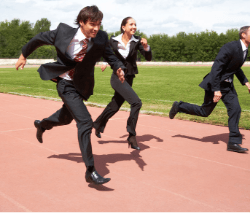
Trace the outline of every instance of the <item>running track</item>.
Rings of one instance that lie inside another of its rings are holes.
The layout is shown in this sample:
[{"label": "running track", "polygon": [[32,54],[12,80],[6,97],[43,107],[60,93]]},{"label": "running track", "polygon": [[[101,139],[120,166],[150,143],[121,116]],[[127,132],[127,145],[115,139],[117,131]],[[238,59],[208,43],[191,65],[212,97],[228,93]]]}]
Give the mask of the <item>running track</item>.
[{"label": "running track", "polygon": [[[242,154],[226,151],[226,144],[228,140],[228,128],[224,127],[179,120],[163,117],[140,114],[137,130],[140,152],[128,148],[127,141],[126,122],[129,112],[119,111],[109,122],[101,139],[92,134],[92,145],[97,171],[103,176],[112,178],[110,182],[102,186],[97,186],[85,183],[85,166],[82,161],[77,138],[77,131],[75,122],[63,127],[57,127],[45,132],[43,144],[38,143],[35,136],[36,132],[33,123],[35,119],[41,119],[48,116],[61,107],[62,102],[27,97],[7,94],[0,94],[0,171],[0,212],[22,212],[26,211],[39,212],[100,212],[126,212],[130,211],[153,212],[161,211],[166,212],[197,212],[218,212],[222,211],[231,212],[250,211],[250,153]],[[250,130],[240,130],[244,136],[243,147],[250,148]],[[93,120],[102,112],[102,108],[88,107]]]}]

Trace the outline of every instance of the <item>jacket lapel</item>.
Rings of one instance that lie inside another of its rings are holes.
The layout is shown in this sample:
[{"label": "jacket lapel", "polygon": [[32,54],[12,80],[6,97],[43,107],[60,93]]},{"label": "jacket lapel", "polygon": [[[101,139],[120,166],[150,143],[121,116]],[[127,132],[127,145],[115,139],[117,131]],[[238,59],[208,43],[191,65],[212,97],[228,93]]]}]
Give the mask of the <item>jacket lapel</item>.
[{"label": "jacket lapel", "polygon": [[130,48],[129,53],[127,57],[131,55],[133,52],[135,48],[137,42],[133,41],[131,41],[130,44]]},{"label": "jacket lapel", "polygon": [[111,41],[113,49],[116,54],[116,55],[120,57],[120,59],[125,59],[123,57],[118,50],[118,41],[114,40],[111,38]]},{"label": "jacket lapel", "polygon": [[65,31],[64,42],[62,44],[61,49],[64,54],[66,53],[67,48],[69,45],[71,41],[74,37],[78,29],[79,28],[72,28],[70,31],[66,32]]}]

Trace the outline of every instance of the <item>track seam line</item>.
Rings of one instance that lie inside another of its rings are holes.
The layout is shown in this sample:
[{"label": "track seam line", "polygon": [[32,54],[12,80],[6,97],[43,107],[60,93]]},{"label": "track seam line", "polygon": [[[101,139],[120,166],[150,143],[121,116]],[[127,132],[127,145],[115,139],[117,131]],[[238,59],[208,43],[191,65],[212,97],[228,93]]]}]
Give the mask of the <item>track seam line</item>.
[{"label": "track seam line", "polygon": [[226,166],[235,168],[240,169],[245,171],[249,171],[250,173],[250,169],[248,169],[236,166],[229,164],[223,163],[216,161],[207,159],[194,156],[190,155],[183,154],[175,152],[174,152],[167,150],[160,149],[157,147],[152,147],[152,146],[149,148],[153,148],[169,152],[170,153],[176,154],[188,157],[192,157],[193,158],[202,160],[215,163]]},{"label": "track seam line", "polygon": [[6,112],[10,114],[22,117],[26,118],[33,119],[33,118],[25,116],[21,114],[17,114],[7,111],[1,109],[1,108],[0,106],[0,111]]},{"label": "track seam line", "polygon": [[22,209],[26,212],[32,212],[32,211],[28,209],[24,206],[19,203],[12,198],[8,196],[2,192],[0,190],[0,195],[4,198],[6,199],[18,207]]},{"label": "track seam line", "polygon": [[[175,152],[170,151],[168,150],[162,149],[158,147],[149,146],[151,147],[149,148],[153,148],[159,150],[164,151],[175,154],[184,156],[193,158],[198,159],[205,161],[211,162],[226,166],[235,168],[240,169],[246,171],[250,171],[249,169],[247,169],[235,166],[228,164],[215,161],[207,159],[194,156],[190,155],[183,154]],[[112,139],[119,140],[120,140],[122,139],[113,137],[103,134],[102,135]]]},{"label": "track seam line", "polygon": [[[173,192],[169,190],[162,188],[149,184],[145,182],[140,182],[143,183],[148,186],[150,186],[156,189],[162,190],[169,193],[174,195],[185,199],[191,201],[195,203],[201,204],[208,207],[213,208],[220,210],[220,212],[226,212],[223,210],[219,209],[207,204],[196,200],[191,198],[189,198],[185,196],[178,193]],[[125,176],[128,178],[132,180],[137,180],[133,178],[133,177]],[[121,175],[117,173],[113,173],[112,171],[112,173],[120,176]]]},{"label": "track seam line", "polygon": [[47,148],[42,146],[37,143],[36,144],[26,140],[16,137],[13,136],[5,133],[2,134],[9,136],[10,137],[12,137],[22,141],[30,144],[37,147],[41,148],[45,150],[47,150],[54,153],[59,154],[60,154],[60,152]]}]

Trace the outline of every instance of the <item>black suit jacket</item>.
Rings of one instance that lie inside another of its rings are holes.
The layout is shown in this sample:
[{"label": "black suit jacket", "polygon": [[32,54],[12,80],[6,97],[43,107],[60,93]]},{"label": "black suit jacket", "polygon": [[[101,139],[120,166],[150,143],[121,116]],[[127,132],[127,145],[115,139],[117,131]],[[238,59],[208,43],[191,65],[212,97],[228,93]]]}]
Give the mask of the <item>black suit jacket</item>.
[{"label": "black suit jacket", "polygon": [[[243,55],[242,47],[239,39],[236,41],[230,42],[225,44],[220,50],[215,60],[210,73],[205,76],[203,80],[200,84],[200,88],[201,87],[206,90],[216,91],[220,91],[220,86],[223,81],[230,77],[233,79],[234,75],[235,74],[243,86],[248,81],[241,68],[244,62]],[[232,85],[233,87],[233,82]]]},{"label": "black suit jacket", "polygon": [[68,46],[75,35],[78,29],[79,28],[73,28],[65,24],[60,23],[56,29],[51,31],[43,32],[38,34],[34,37],[22,48],[22,52],[25,58],[26,58],[37,48],[43,45],[54,45],[56,49],[57,53],[57,61],[53,63],[48,63],[41,65],[38,71],[42,80],[48,80],[53,79],[70,70],[75,67],[75,71],[73,79],[75,87],[78,91],[84,98],[86,100],[93,94],[94,82],[94,68],[97,61],[102,57],[109,63],[114,72],[121,67],[124,71],[126,68],[123,64],[113,53],[110,47],[108,40],[108,36],[106,32],[99,30],[95,38],[92,39],[93,45],[87,53],[82,61],[78,63],[71,59],[66,52]]},{"label": "black suit jacket", "polygon": [[127,74],[131,75],[136,74],[138,74],[138,70],[136,62],[137,58],[137,51],[139,50],[143,56],[144,56],[147,61],[151,61],[152,59],[152,54],[151,50],[149,51],[145,51],[141,43],[141,38],[138,36],[133,36],[140,41],[137,41],[139,42],[131,41],[129,54],[128,55],[125,60],[123,57],[119,52],[118,49],[118,41],[117,41],[113,39],[115,36],[111,36],[110,41],[110,45],[112,48],[115,54],[118,58],[118,59],[122,61],[123,63],[127,68]]}]

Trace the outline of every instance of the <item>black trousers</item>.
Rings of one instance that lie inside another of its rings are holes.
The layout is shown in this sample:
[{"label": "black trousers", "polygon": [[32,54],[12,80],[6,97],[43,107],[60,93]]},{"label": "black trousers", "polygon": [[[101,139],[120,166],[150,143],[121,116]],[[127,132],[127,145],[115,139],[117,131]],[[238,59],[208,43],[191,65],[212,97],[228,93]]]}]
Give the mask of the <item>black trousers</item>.
[{"label": "black trousers", "polygon": [[[227,113],[229,117],[228,122],[229,132],[229,144],[241,144],[242,142],[242,136],[240,133],[238,125],[239,123],[241,112],[241,108],[239,104],[238,97],[234,87],[231,83],[223,82],[221,85],[221,89],[222,97],[221,99],[225,105],[227,109]],[[205,91],[204,103],[200,106],[188,103],[183,102],[181,101],[179,105],[179,112],[185,113],[187,114],[200,116],[204,117],[208,117],[210,115],[217,104],[213,102],[214,92],[210,91]]]},{"label": "black trousers", "polygon": [[60,79],[57,84],[57,88],[59,96],[61,97],[64,103],[61,109],[57,111],[49,117],[42,120],[41,125],[45,130],[49,130],[56,126],[60,126],[70,124],[73,119],[76,121],[78,130],[78,139],[80,148],[82,155],[83,160],[86,166],[86,167],[90,167],[94,166],[94,158],[93,158],[91,142],[90,138],[92,130],[92,124],[93,122],[91,116],[88,111],[84,103],[83,104],[83,99],[81,95],[77,91],[74,86],[73,81],[69,81],[62,79]]},{"label": "black trousers", "polygon": [[142,105],[141,101],[137,95],[134,91],[131,86],[132,86],[134,75],[127,75],[126,74],[124,84],[123,82],[122,84],[117,76],[118,75],[112,74],[111,79],[111,85],[115,92],[110,103],[109,103],[101,114],[96,120],[93,125],[95,129],[103,133],[105,127],[109,119],[117,112],[118,112],[125,100],[130,104],[131,108],[130,115],[127,121],[127,130],[130,134],[135,136],[136,135],[136,131],[135,131],[138,118],[140,109]]}]

